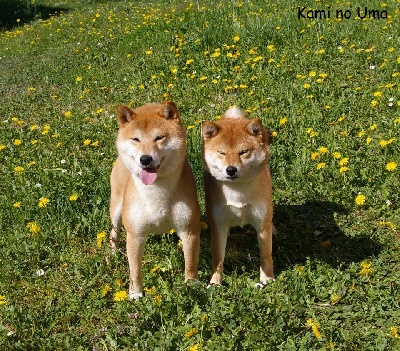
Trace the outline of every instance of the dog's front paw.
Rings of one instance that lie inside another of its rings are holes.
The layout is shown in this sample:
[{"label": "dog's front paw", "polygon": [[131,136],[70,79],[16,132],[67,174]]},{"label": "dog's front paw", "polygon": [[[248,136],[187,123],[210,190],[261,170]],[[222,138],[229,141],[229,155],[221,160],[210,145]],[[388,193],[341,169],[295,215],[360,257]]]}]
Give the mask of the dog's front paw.
[{"label": "dog's front paw", "polygon": [[275,276],[272,269],[267,269],[265,272],[260,266],[260,282],[265,285],[266,284],[270,282],[276,281],[275,280]]},{"label": "dog's front paw", "polygon": [[130,300],[137,300],[143,297],[143,293],[141,292],[137,293],[130,293],[129,296]]},{"label": "dog's front paw", "polygon": [[211,278],[209,285],[214,285],[218,286],[222,284],[222,274],[219,272],[214,272]]}]

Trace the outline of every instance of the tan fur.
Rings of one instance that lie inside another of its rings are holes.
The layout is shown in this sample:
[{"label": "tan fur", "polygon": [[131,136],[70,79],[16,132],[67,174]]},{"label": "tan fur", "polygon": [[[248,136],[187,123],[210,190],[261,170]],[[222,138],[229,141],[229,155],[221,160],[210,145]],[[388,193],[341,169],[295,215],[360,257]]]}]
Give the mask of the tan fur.
[{"label": "tan fur", "polygon": [[222,281],[223,265],[228,232],[231,227],[249,224],[256,228],[260,249],[261,264],[260,271],[260,280],[264,285],[269,279],[274,279],[272,253],[272,219],[273,215],[272,198],[272,181],[268,165],[269,157],[269,146],[271,142],[270,132],[264,128],[259,119],[248,119],[244,111],[235,107],[228,110],[220,121],[212,122],[204,122],[202,127],[203,143],[203,161],[205,168],[205,181],[206,211],[211,230],[213,270],[210,283],[219,285]]},{"label": "tan fur", "polygon": [[[111,188],[110,215],[112,223],[112,229],[110,234],[111,246],[115,251],[118,247],[121,219],[127,232],[127,251],[130,273],[129,298],[140,298],[143,294],[143,288],[141,268],[146,238],[151,233],[164,233],[174,228],[182,241],[185,261],[185,281],[192,279],[198,280],[198,271],[200,210],[198,204],[195,184],[191,169],[186,158],[186,142],[184,129],[175,103],[167,101],[163,104],[146,104],[133,111],[123,105],[118,108],[118,117],[119,130],[117,140],[118,157],[111,173]],[[157,178],[153,183],[146,185],[142,180],[140,173],[149,168],[157,169]],[[148,166],[142,164],[143,156],[151,158],[151,162]]]}]

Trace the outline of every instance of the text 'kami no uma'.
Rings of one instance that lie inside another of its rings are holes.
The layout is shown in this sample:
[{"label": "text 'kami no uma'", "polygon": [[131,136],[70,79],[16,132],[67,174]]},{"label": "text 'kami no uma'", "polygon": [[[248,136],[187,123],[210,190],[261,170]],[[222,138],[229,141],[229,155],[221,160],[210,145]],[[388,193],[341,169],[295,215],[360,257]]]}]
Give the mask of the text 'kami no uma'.
[{"label": "text 'kami no uma'", "polygon": [[[353,17],[353,12],[349,9],[344,10],[340,9],[334,11],[329,7],[326,9],[312,9],[305,7],[298,7],[297,16],[298,14],[298,19],[328,19],[332,18],[341,19],[349,19]],[[384,9],[385,10],[378,10],[370,9],[366,7],[357,7],[355,14],[355,18],[362,19],[388,19],[388,11]]]}]

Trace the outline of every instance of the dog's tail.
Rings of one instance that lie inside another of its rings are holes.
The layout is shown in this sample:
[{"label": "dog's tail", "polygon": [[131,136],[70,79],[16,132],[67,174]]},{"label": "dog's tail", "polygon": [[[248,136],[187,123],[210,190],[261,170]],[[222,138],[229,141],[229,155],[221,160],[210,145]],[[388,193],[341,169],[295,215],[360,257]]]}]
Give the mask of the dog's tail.
[{"label": "dog's tail", "polygon": [[247,116],[247,115],[246,111],[236,106],[230,108],[224,113],[223,118],[246,118]]}]

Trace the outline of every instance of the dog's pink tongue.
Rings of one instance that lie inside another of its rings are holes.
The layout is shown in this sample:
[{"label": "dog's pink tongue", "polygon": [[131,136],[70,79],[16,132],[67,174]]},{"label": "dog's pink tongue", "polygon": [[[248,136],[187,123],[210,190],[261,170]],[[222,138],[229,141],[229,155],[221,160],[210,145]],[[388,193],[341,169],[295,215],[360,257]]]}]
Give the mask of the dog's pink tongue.
[{"label": "dog's pink tongue", "polygon": [[157,169],[155,168],[146,168],[148,169],[143,169],[141,170],[139,175],[141,180],[143,184],[147,185],[151,185],[156,180],[157,176]]}]

